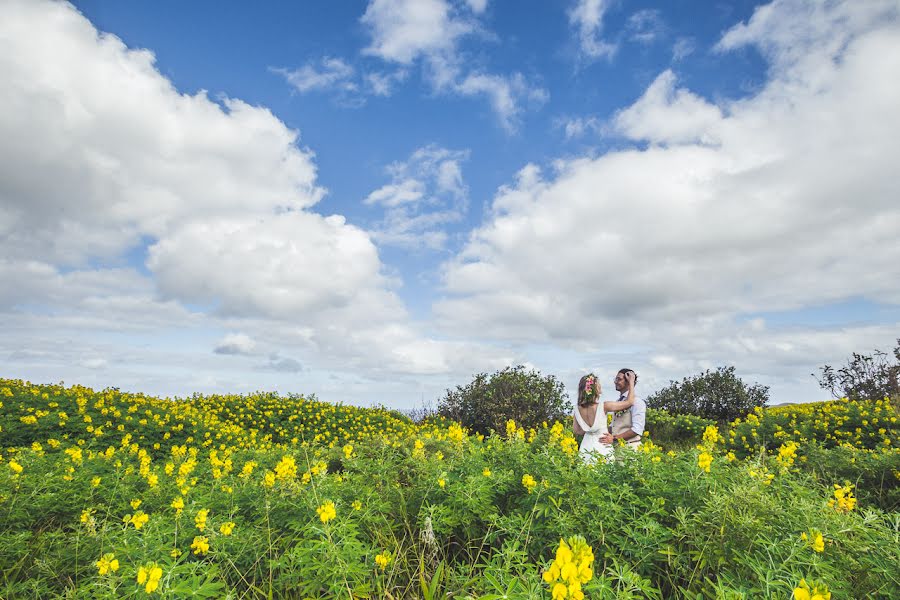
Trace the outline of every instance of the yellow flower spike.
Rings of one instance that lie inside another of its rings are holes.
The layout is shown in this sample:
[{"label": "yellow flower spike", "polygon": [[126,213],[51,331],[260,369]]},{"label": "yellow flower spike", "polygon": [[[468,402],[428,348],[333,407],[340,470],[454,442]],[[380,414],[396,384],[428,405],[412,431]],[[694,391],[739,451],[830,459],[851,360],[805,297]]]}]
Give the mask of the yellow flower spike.
[{"label": "yellow flower spike", "polygon": [[195,536],[191,545],[191,549],[193,550],[194,554],[200,556],[204,555],[208,552],[210,547],[206,536]]},{"label": "yellow flower spike", "polygon": [[316,509],[316,511],[320,519],[323,524],[327,523],[335,518],[336,518],[336,509],[334,503],[331,501],[327,501]]}]

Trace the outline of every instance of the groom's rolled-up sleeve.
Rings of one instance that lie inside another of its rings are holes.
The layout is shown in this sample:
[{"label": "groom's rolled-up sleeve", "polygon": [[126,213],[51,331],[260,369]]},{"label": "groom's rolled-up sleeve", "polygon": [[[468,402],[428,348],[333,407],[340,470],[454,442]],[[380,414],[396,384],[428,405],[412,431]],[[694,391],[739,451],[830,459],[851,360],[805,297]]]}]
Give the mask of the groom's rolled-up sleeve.
[{"label": "groom's rolled-up sleeve", "polygon": [[642,401],[637,401],[637,399],[632,407],[632,429],[638,436],[642,436],[645,430],[646,416],[646,404]]}]

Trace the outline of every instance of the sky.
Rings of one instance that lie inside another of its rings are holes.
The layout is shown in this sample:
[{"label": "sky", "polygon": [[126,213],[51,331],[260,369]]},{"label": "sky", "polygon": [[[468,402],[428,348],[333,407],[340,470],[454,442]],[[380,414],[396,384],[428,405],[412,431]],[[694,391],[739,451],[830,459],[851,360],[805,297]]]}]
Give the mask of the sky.
[{"label": "sky", "polygon": [[407,409],[436,403],[445,392],[481,374],[520,364],[558,378],[571,393],[583,373],[597,372],[609,396],[617,369],[635,368],[641,395],[702,371],[732,364],[745,382],[769,385],[772,404],[828,399],[813,376],[823,364],[842,365],[852,352],[889,351],[900,336],[900,77],[900,3],[896,0],[729,2],[597,0],[380,0],[333,2],[147,2],[2,0],[0,12],[0,377],[174,396],[265,391],[314,395],[326,401]]}]

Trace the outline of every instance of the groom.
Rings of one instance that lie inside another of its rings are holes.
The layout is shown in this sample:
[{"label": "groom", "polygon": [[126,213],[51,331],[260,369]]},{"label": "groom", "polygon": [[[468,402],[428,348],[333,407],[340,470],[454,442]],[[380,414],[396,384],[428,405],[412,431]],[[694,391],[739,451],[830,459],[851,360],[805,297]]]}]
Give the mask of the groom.
[{"label": "groom", "polygon": [[[600,441],[606,443],[613,443],[617,440],[624,440],[630,448],[637,449],[645,429],[646,413],[646,403],[635,395],[634,403],[630,409],[615,412],[610,427],[610,432],[601,436]],[[621,394],[619,400],[624,400],[628,394],[629,388],[637,385],[637,375],[632,369],[622,368],[617,374],[614,382],[616,390]]]}]

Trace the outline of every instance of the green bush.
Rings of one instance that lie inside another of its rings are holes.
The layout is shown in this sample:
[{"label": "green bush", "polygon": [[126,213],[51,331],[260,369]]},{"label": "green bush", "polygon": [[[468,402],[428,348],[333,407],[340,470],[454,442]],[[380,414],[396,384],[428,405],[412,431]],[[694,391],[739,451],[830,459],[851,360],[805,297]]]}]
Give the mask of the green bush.
[{"label": "green bush", "polygon": [[820,387],[830,391],[835,398],[848,398],[852,400],[893,398],[900,399],[900,338],[897,338],[897,345],[893,351],[894,362],[890,361],[888,354],[876,349],[873,356],[854,353],[847,365],[837,370],[827,364],[821,368],[822,376],[817,378]]},{"label": "green bush", "polygon": [[663,410],[648,408],[646,426],[652,437],[653,441],[667,448],[674,446],[678,447],[693,446],[701,440],[706,427],[715,424],[715,420],[685,414],[675,415]]},{"label": "green bush", "polygon": [[486,434],[491,430],[503,431],[508,420],[513,419],[519,425],[527,428],[540,426],[542,422],[564,418],[571,409],[563,384],[552,375],[546,377],[534,370],[526,371],[524,366],[520,365],[513,368],[508,367],[489,376],[485,373],[478,374],[468,386],[457,386],[456,390],[448,390],[438,404],[438,415],[457,421],[474,432]]},{"label": "green bush", "polygon": [[757,384],[748,385],[735,375],[735,367],[719,367],[714,371],[706,371],[699,375],[683,379],[681,383],[671,381],[669,386],[649,396],[646,401],[648,407],[665,410],[672,414],[689,414],[721,422],[730,421],[747,414],[755,408],[764,406],[768,400],[768,387]]}]

